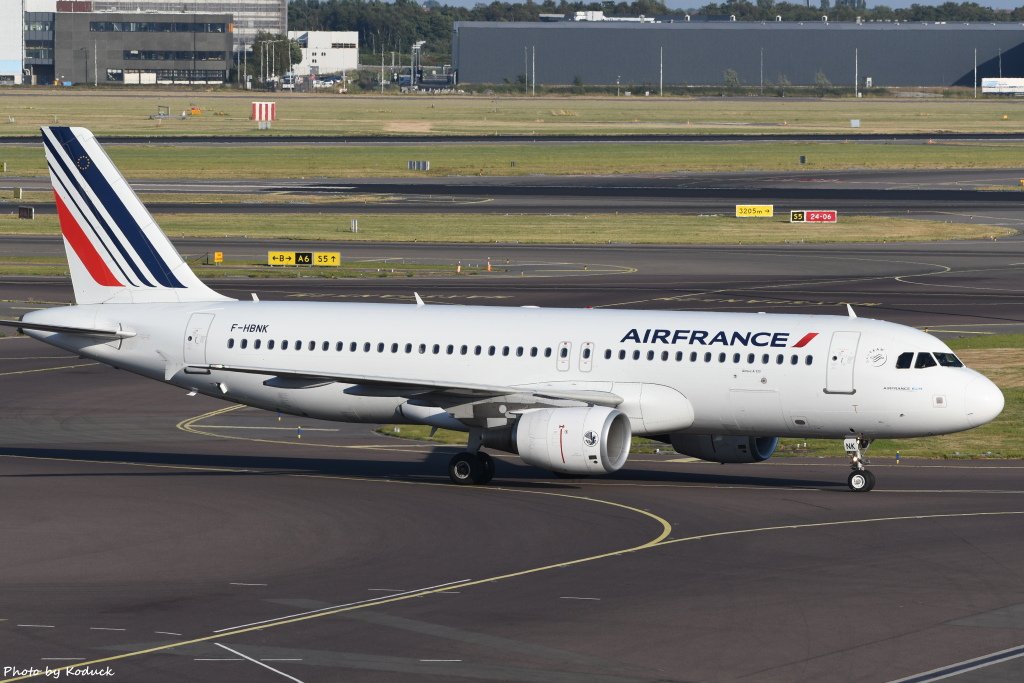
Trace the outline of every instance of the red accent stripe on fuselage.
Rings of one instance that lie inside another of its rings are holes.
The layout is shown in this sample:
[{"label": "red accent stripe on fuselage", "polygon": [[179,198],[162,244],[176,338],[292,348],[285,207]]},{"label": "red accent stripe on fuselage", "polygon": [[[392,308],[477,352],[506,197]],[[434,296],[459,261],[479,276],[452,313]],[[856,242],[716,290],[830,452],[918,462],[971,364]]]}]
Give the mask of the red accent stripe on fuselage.
[{"label": "red accent stripe on fuselage", "polygon": [[793,348],[801,348],[803,347],[815,338],[819,334],[816,332],[810,332],[803,337],[795,344],[794,344]]},{"label": "red accent stripe on fuselage", "polygon": [[79,258],[97,284],[104,286],[124,286],[113,274],[71,213],[67,208],[56,191],[54,191],[55,198],[62,234]]}]

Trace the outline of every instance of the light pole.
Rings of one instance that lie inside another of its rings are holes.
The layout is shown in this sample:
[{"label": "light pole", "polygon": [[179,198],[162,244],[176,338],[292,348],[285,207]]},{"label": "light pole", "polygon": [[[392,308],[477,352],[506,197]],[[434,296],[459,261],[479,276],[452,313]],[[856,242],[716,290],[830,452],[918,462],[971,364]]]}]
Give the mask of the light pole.
[{"label": "light pole", "polygon": [[621,76],[617,76],[616,81],[616,96],[619,97],[620,95],[620,82]]}]

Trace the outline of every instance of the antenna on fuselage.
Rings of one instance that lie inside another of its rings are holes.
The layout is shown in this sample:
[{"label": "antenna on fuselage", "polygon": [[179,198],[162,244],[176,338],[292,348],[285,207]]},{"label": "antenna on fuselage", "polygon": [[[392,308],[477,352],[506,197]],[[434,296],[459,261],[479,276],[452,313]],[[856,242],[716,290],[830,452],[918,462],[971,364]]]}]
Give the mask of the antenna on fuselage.
[{"label": "antenna on fuselage", "polygon": [[418,293],[414,291],[415,302],[417,307],[421,307],[425,305],[425,303]]},{"label": "antenna on fuselage", "polygon": [[851,304],[847,304],[846,307],[847,307],[848,315],[851,318],[857,318],[857,316]]}]

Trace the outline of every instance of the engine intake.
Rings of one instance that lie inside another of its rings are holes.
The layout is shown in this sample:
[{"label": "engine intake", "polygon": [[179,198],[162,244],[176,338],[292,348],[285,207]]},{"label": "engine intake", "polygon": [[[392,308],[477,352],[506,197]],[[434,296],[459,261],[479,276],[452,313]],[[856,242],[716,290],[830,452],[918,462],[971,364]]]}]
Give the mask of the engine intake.
[{"label": "engine intake", "polygon": [[677,453],[707,461],[722,463],[752,463],[767,460],[774,452],[778,443],[778,437],[760,437],[680,434],[676,433],[670,435],[670,443]]},{"label": "engine intake", "polygon": [[517,453],[526,463],[546,470],[575,474],[601,474],[615,472],[625,464],[628,458],[632,436],[629,418],[620,411],[605,407],[573,407],[528,410],[521,414],[510,430],[485,433],[485,444]]}]

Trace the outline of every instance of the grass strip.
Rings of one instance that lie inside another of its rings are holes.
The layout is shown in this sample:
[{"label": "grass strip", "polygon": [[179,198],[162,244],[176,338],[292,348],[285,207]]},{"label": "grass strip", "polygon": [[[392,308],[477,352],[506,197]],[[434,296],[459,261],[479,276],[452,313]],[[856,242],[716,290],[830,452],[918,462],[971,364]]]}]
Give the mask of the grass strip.
[{"label": "grass strip", "polygon": [[[304,214],[162,214],[155,218],[172,238],[248,238],[281,242],[289,240],[322,240],[340,248],[347,242],[375,241],[379,242],[605,244],[767,244],[855,242],[901,242],[993,238],[1014,234],[1011,230],[1002,227],[919,220],[857,216],[840,216],[840,224],[808,227],[779,218],[738,218],[718,215],[616,214],[575,215],[495,214],[397,214],[380,215]],[[59,234],[56,216],[40,216],[31,221],[0,215],[0,234]],[[360,233],[349,233],[350,219],[359,218]]]},{"label": "grass strip", "polygon": [[[150,145],[108,146],[108,153],[128,180],[182,178],[193,180],[249,178],[260,179],[406,177],[408,160],[430,160],[432,170],[416,175],[446,176],[600,175],[657,173],[885,169],[1019,168],[1024,144],[1019,142],[912,144],[897,143],[779,142],[703,144],[642,143],[595,143],[399,145]],[[0,152],[11,176],[45,176],[47,172],[40,145],[5,146]],[[806,164],[799,164],[800,156],[806,157]]]}]

